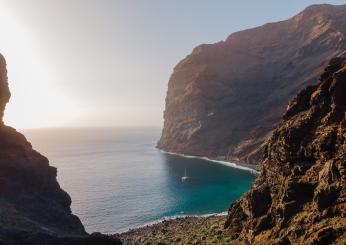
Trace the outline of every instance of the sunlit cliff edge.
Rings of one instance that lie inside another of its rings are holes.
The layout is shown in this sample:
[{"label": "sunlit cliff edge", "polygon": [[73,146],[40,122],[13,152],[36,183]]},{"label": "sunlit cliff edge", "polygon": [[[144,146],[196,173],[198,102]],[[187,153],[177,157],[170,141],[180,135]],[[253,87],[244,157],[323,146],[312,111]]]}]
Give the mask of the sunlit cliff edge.
[{"label": "sunlit cliff edge", "polygon": [[164,115],[164,128],[157,148],[170,152],[201,156],[240,163],[258,165],[261,159],[265,140],[269,137],[285,110],[287,103],[303,88],[314,83],[329,60],[342,52],[346,49],[346,5],[335,6],[325,4],[310,6],[297,15],[287,20],[274,23],[269,23],[262,26],[234,33],[225,40],[214,44],[203,44],[193,49],[192,53],[177,64],[169,80]]}]

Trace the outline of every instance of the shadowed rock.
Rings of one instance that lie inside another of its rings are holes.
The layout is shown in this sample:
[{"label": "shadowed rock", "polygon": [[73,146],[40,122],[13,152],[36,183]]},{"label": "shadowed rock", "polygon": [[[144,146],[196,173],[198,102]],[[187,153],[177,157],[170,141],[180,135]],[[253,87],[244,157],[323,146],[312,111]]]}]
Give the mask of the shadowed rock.
[{"label": "shadowed rock", "polygon": [[264,157],[262,163],[262,174],[256,180],[251,190],[229,208],[228,217],[225,225],[234,239],[255,244],[267,244],[268,240],[275,244],[329,244],[333,242],[340,245],[346,238],[346,105],[346,59],[340,57],[332,60],[325,70],[317,84],[302,90],[290,103],[282,120],[265,146]]},{"label": "shadowed rock", "polygon": [[0,125],[4,124],[3,123],[3,117],[6,104],[9,101],[10,97],[10,93],[8,85],[7,78],[6,62],[3,56],[0,53]]},{"label": "shadowed rock", "polygon": [[33,149],[31,145],[22,134],[18,133],[15,129],[4,125],[2,121],[5,107],[10,97],[7,80],[7,75],[5,59],[0,54],[0,169],[0,244],[110,244],[122,244],[114,235],[113,237],[96,234],[91,235],[87,234],[79,218],[70,212],[71,198],[65,191],[61,189],[56,179],[57,173],[57,169],[49,165],[48,159]]}]

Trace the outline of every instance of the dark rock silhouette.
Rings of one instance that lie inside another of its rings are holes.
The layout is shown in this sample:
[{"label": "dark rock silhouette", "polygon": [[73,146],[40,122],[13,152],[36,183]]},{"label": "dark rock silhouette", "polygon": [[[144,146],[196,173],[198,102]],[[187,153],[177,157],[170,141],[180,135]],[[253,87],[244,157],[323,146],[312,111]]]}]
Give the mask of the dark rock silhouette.
[{"label": "dark rock silhouette", "polygon": [[171,152],[225,159],[236,162],[258,164],[262,154],[265,140],[269,137],[275,125],[279,122],[287,104],[298,91],[317,80],[318,76],[329,60],[342,52],[346,49],[346,5],[337,6],[329,5],[313,5],[292,18],[276,23],[271,23],[255,28],[233,33],[225,41],[208,45],[204,44],[196,47],[190,55],[177,64],[169,81],[164,116],[164,127],[158,148]]},{"label": "dark rock silhouette", "polygon": [[340,57],[332,59],[317,83],[304,89],[290,102],[285,114],[265,147],[261,175],[256,180],[251,190],[229,208],[228,217],[225,226],[234,239],[255,244],[265,244],[269,241],[273,244],[329,244],[333,242],[341,244],[346,241],[346,98],[346,59]]},{"label": "dark rock silhouette", "polygon": [[7,81],[7,77],[6,62],[3,56],[1,54],[0,57],[0,125],[3,125],[3,117],[6,104],[9,100],[10,96],[10,93]]},{"label": "dark rock silhouette", "polygon": [[7,80],[6,62],[2,55],[0,55],[0,118],[1,122],[0,127],[0,244],[122,244],[117,238],[98,234],[91,235],[87,234],[79,218],[70,212],[71,198],[65,191],[61,189],[56,179],[57,173],[57,169],[49,165],[48,159],[33,149],[31,145],[22,134],[19,133],[14,129],[3,124],[3,116],[5,107],[10,97]]}]

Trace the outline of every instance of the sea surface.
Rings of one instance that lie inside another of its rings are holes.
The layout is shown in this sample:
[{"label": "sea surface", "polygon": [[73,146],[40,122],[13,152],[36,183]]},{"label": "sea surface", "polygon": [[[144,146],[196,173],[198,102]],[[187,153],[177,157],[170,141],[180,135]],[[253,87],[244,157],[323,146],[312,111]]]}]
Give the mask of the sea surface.
[{"label": "sea surface", "polygon": [[[187,215],[201,215],[225,212],[231,203],[237,199],[248,190],[256,175],[248,171],[231,167],[207,160],[164,153],[154,148],[161,132],[159,128],[73,128],[69,129],[40,129],[22,130],[35,149],[49,158],[50,164],[58,168],[58,180],[60,184],[72,197],[72,211],[80,217],[88,232],[116,233],[163,219]],[[184,182],[180,181],[186,167],[189,179]]]}]

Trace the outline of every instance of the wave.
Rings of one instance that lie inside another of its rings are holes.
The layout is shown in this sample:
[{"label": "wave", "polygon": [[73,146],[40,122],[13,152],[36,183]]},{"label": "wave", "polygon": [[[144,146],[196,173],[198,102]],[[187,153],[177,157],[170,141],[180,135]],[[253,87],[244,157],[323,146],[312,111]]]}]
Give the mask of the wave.
[{"label": "wave", "polygon": [[125,228],[118,231],[117,233],[123,233],[128,232],[128,231],[142,228],[153,225],[158,224],[164,221],[169,221],[174,220],[179,218],[198,217],[204,217],[219,216],[223,216],[227,215],[227,211],[219,213],[213,213],[197,215],[179,215],[165,216],[159,219],[153,221],[147,222],[141,225],[136,226],[129,228]]},{"label": "wave", "polygon": [[239,169],[251,172],[252,173],[257,175],[260,174],[260,171],[244,166],[231,162],[219,160],[211,159],[207,157],[202,157],[190,155],[183,154],[171,152],[169,152],[159,149],[159,151],[165,154],[181,156],[182,157],[189,158],[193,158],[200,159],[208,161],[213,162],[224,165],[230,167]]}]

